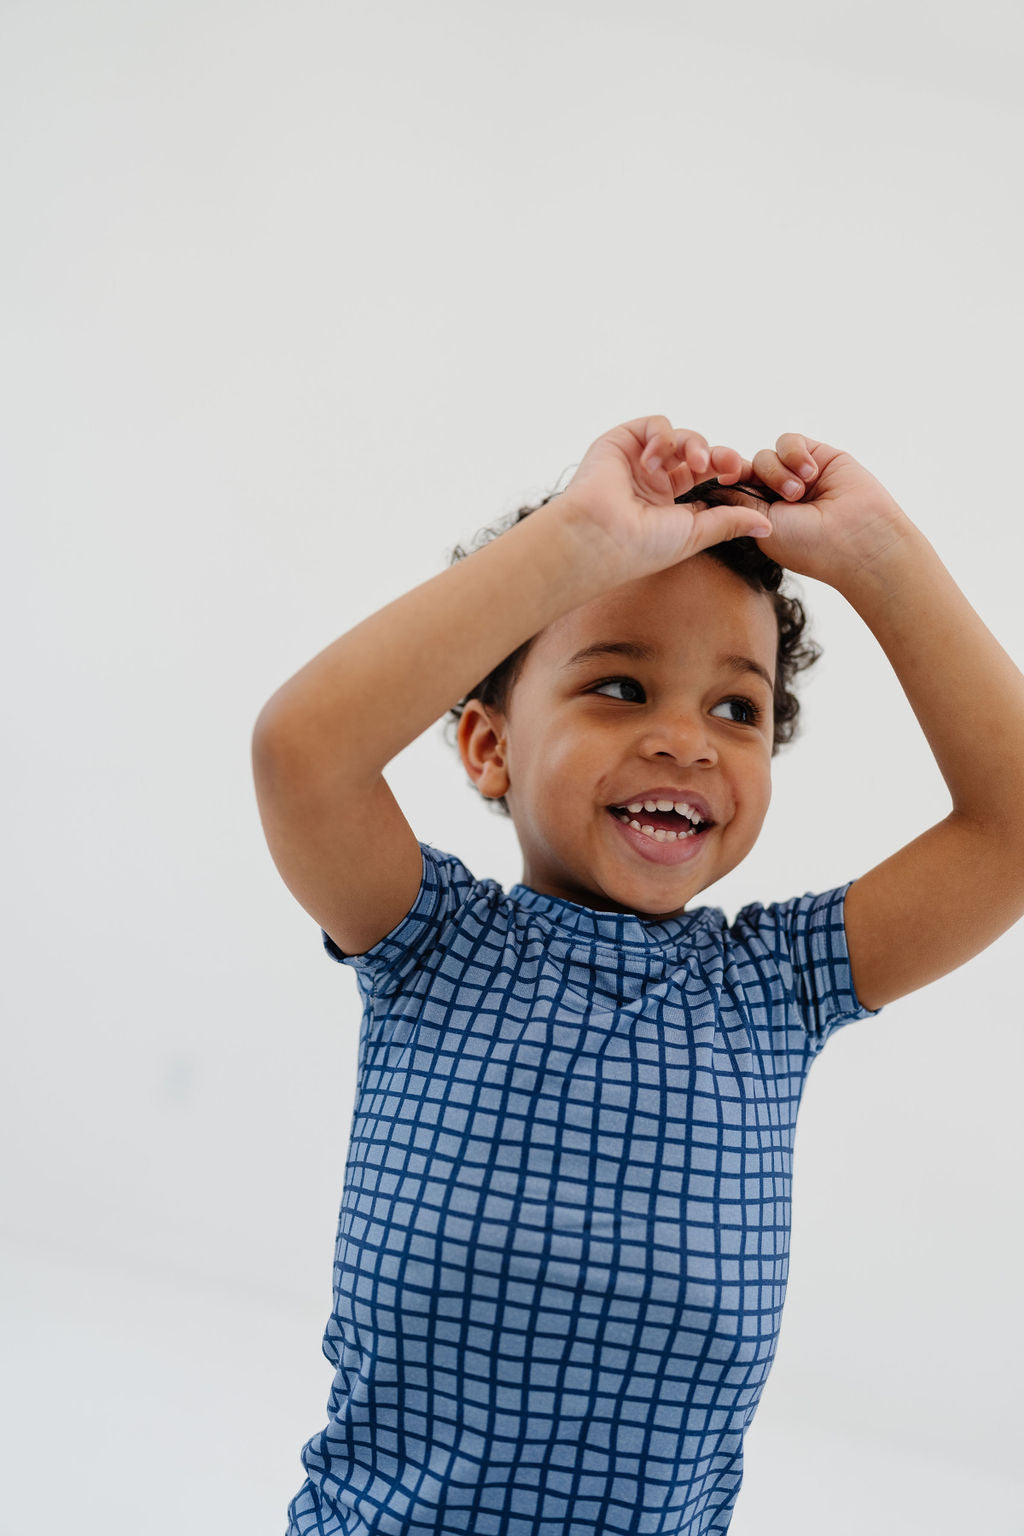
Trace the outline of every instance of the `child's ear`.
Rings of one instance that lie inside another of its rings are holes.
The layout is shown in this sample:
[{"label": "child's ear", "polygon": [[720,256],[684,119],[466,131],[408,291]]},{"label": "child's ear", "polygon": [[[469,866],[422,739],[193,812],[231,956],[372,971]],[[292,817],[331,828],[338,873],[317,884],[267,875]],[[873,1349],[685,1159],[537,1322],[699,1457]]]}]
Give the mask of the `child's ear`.
[{"label": "child's ear", "polygon": [[499,799],[506,793],[510,783],[507,765],[507,723],[500,713],[491,711],[477,700],[471,699],[466,702],[458,724],[457,743],[464,768],[479,792],[487,798]]}]

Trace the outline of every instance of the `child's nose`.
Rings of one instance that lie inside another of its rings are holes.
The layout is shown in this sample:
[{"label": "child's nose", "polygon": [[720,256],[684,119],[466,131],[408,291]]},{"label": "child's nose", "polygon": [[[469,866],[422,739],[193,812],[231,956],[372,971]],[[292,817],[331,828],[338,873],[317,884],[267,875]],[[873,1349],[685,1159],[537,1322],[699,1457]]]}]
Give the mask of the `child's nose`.
[{"label": "child's nose", "polygon": [[647,752],[653,755],[665,754],[682,763],[705,762],[713,764],[717,762],[717,749],[706,721],[699,712],[666,710],[657,719],[647,723],[645,746]]}]

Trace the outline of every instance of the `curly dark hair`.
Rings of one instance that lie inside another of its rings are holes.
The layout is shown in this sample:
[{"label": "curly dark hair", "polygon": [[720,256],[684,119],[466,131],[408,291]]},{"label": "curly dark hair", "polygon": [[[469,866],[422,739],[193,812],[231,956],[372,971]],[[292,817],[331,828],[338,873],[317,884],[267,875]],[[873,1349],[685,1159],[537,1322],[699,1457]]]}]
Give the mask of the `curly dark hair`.
[{"label": "curly dark hair", "polygon": [[[808,618],[799,599],[780,591],[785,569],[765,554],[756,538],[742,536],[714,544],[703,551],[740,576],[754,590],[772,595],[778,629],[774,692],[772,757],[796,736],[800,702],[790,686],[797,674],[821,658],[821,647],[804,634]],[[521,673],[529,650],[537,636],[532,636],[507,656],[448,712],[444,729],[445,740],[457,749],[457,728],[468,700],[475,699],[502,714],[506,713],[513,688]],[[722,485],[715,478],[694,486],[690,491],[675,498],[677,504],[699,501],[709,505],[726,503],[735,492],[769,503],[784,498],[759,482]],[[469,550],[456,545],[449,560],[450,565],[483,547],[563,492],[555,490],[537,504],[524,506],[477,533]],[[505,796],[495,799],[483,798],[503,816],[511,816]]]}]

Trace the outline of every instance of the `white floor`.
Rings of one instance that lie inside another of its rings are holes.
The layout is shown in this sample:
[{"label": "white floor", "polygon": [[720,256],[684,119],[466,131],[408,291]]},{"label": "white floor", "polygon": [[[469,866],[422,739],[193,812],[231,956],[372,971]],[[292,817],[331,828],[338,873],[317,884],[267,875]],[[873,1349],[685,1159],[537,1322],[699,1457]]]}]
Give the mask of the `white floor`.
[{"label": "white floor", "polygon": [[[283,1536],[288,1502],[303,1480],[298,1450],[322,1423],[332,1370],[319,1351],[326,1310],[274,1307],[195,1284],[64,1262],[9,1245],[0,1249],[0,1341],[3,1386],[0,1407],[0,1536]],[[766,1404],[747,1436],[744,1482],[729,1536],[1008,1536],[1024,1534],[1024,1484],[900,1447],[771,1420]]]}]

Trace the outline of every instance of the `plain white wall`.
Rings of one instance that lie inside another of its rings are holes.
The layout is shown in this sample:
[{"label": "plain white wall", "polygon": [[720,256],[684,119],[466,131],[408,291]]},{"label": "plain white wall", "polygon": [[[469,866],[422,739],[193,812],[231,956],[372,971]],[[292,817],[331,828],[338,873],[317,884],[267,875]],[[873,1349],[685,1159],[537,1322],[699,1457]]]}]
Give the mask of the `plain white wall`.
[{"label": "plain white wall", "polygon": [[[6,1329],[1,1533],[28,1530],[43,1479],[77,1531],[282,1531],[302,1443],[323,1424],[332,1370],[320,1353],[353,1102],[360,1007],[354,974],[334,964],[269,859],[250,781],[250,730],[268,695],[341,632],[444,567],[455,543],[566,479],[594,438],[623,420],[656,411],[749,455],[794,430],[847,449],[883,482],[926,534],[999,642],[1024,662],[1021,592],[1021,17],[1010,4],[679,4],[679,0],[381,3],[7,3],[0,6],[0,264],[5,703],[3,1246]],[[955,973],[841,1032],[813,1068],[797,1132],[790,1282],[779,1350],[748,1445],[734,1532],[1020,1530],[1020,1159],[1021,926]],[[825,888],[860,874],[946,814],[950,798],[897,680],[871,633],[836,592],[797,579],[825,656],[802,681],[803,734],[775,760],[773,809],[749,860],[699,899],[727,909]],[[470,789],[439,722],[393,761],[387,776],[417,834],[508,886],[521,876],[515,834]]]}]

